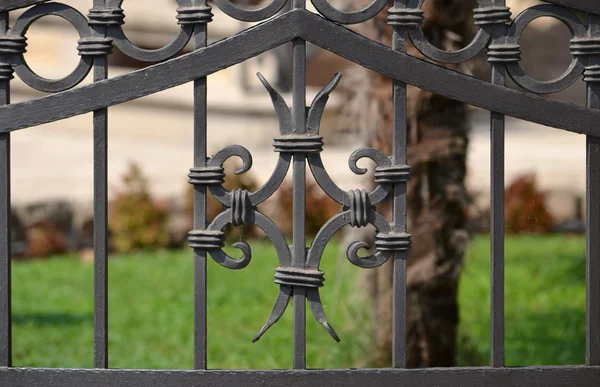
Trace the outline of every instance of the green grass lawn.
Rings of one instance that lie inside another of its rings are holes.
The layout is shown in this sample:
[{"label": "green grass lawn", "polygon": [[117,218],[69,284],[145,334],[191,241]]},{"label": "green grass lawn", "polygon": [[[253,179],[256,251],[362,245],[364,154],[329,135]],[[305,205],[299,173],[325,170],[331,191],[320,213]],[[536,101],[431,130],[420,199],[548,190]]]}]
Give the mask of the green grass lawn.
[{"label": "green grass lawn", "polygon": [[[585,243],[582,237],[564,238],[554,236],[508,238],[506,248],[506,341],[508,365],[575,364],[584,363],[585,340]],[[109,286],[110,366],[116,368],[153,368],[180,369],[193,368],[193,263],[190,251],[169,251],[116,257],[110,261]],[[93,264],[66,257],[13,264],[13,346],[15,366],[58,367],[93,367]],[[210,368],[253,369],[289,368],[292,363],[292,324],[290,311],[255,345],[250,341],[270,313],[277,291],[273,276],[277,263],[273,249],[261,242],[253,242],[253,261],[245,270],[231,271],[209,261],[208,344]],[[326,250],[322,267],[328,280],[321,293],[330,322],[342,337],[342,343],[335,343],[308,313],[307,354],[309,367],[334,368],[363,366],[368,344],[369,323],[364,316],[370,306],[356,302],[356,277],[361,270],[338,258],[338,246],[333,244]],[[489,240],[485,236],[474,240],[466,260],[460,290],[461,314],[461,345],[459,359],[463,365],[485,365],[489,354]]]},{"label": "green grass lawn", "polygon": [[[109,265],[109,326],[110,366],[114,368],[136,368],[185,369],[193,367],[193,259],[190,251],[174,251],[125,256],[111,259]],[[75,367],[93,367],[93,265],[70,258],[57,258],[51,260],[15,264],[13,271],[14,366]],[[292,329],[291,306],[284,316],[258,343],[252,344],[251,340],[265,322],[270,313],[278,292],[273,276],[278,265],[274,249],[262,242],[254,242],[252,263],[242,271],[234,271],[220,267],[212,259],[209,263],[208,302],[209,368],[290,368],[292,364]],[[333,244],[325,252],[322,268],[326,273],[326,286],[321,293],[326,313],[343,341],[338,343],[307,313],[307,357],[309,367],[350,367],[359,363],[365,349],[365,336],[360,334],[361,329],[368,327],[368,322],[361,318],[359,307],[346,302],[354,287],[354,279],[358,270],[347,262],[338,269],[337,247]]]},{"label": "green grass lawn", "polygon": [[[585,317],[586,305],[585,282],[585,238],[561,236],[521,236],[507,238],[505,250],[505,340],[506,364],[510,366],[541,365],[572,365],[585,363]],[[460,361],[470,365],[489,365],[490,270],[489,257],[489,238],[479,237],[474,240],[468,253],[462,275],[459,294],[461,310],[461,341]]]}]

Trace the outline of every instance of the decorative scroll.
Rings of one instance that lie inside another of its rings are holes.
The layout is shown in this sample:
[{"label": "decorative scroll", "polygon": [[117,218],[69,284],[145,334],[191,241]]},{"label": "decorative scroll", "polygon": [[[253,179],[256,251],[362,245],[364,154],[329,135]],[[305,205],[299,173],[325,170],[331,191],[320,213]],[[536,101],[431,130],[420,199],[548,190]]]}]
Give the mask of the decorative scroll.
[{"label": "decorative scroll", "polygon": [[[393,234],[390,224],[375,210],[375,205],[385,199],[394,183],[409,181],[410,167],[393,165],[391,159],[373,149],[360,149],[350,157],[349,166],[352,171],[362,175],[367,171],[357,167],[357,160],[367,157],[377,162],[376,182],[380,185],[370,193],[363,190],[344,191],[336,185],[326,172],[319,155],[323,148],[323,139],[319,134],[320,122],[329,96],[341,79],[341,74],[337,74],[315,98],[307,113],[307,135],[293,134],[291,111],[283,98],[262,75],[258,74],[260,80],[268,91],[279,119],[281,135],[274,139],[274,150],[279,153],[279,160],[271,177],[264,186],[253,192],[242,190],[226,191],[222,184],[225,178],[223,164],[230,157],[239,157],[244,163],[234,174],[243,174],[250,170],[252,163],[251,154],[242,146],[230,146],[220,151],[208,160],[205,167],[191,169],[190,184],[208,187],[214,197],[225,206],[226,211],[217,216],[205,230],[193,230],[189,236],[190,247],[207,250],[217,263],[229,269],[242,269],[251,262],[251,249],[246,242],[238,242],[233,245],[242,251],[242,257],[238,259],[231,258],[222,250],[225,243],[224,228],[228,225],[238,226],[254,224],[261,228],[274,245],[278,254],[279,264],[275,274],[275,282],[280,288],[273,310],[266,323],[253,340],[258,340],[285,312],[294,288],[299,287],[306,289],[310,307],[314,316],[337,342],[340,338],[328,322],[320,299],[319,288],[324,285],[325,275],[319,268],[324,248],[335,233],[345,226],[362,227],[372,224],[377,228],[376,243],[377,252],[364,258],[359,256],[358,251],[367,245],[360,242],[353,243],[348,249],[347,255],[350,262],[362,268],[374,268],[386,262],[395,251],[408,249],[410,245],[410,234]],[[257,210],[257,205],[272,196],[277,191],[290,167],[291,156],[297,153],[306,154],[315,179],[327,194],[344,206],[342,212],[325,224],[315,238],[307,254],[307,266],[303,268],[292,267],[292,253],[282,233],[270,219]]]}]

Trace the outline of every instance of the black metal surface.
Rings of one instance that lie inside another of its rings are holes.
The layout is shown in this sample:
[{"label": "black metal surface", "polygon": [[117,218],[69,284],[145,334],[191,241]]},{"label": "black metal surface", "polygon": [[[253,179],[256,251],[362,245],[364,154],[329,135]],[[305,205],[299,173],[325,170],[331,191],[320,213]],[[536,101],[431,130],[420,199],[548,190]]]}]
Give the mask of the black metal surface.
[{"label": "black metal surface", "polygon": [[[93,112],[94,138],[94,343],[94,368],[108,368],[108,224],[108,134],[108,108],[103,108]],[[107,54],[110,50],[96,51],[99,55],[93,55],[94,75],[94,82],[105,80],[108,76]],[[106,26],[101,24],[91,25],[93,31],[88,41],[93,45],[104,41],[106,34]],[[105,0],[94,0],[94,8],[102,7]]]},{"label": "black metal surface", "polygon": [[[0,366],[12,366],[12,332],[11,309],[11,230],[10,226],[11,216],[10,178],[11,172],[10,148],[11,144],[10,134],[0,135]],[[10,80],[13,76],[12,68],[7,62],[8,57],[0,55],[0,105],[10,104]],[[9,17],[8,12],[0,12],[0,34],[4,34],[8,31]]]},{"label": "black metal surface", "polygon": [[8,11],[16,9],[23,8],[48,1],[49,0],[2,0],[2,2],[0,2],[0,11]]},{"label": "black metal surface", "polygon": [[341,370],[296,370],[274,371],[161,371],[139,370],[76,370],[0,368],[0,385],[15,387],[159,387],[174,387],[189,386],[198,387],[245,386],[278,387],[283,386],[294,387],[333,386],[356,387],[372,386],[391,387],[407,387],[424,386],[447,387],[481,386],[490,387],[527,387],[531,386],[548,387],[597,387],[600,379],[600,367],[562,367],[558,368],[468,368],[411,370],[393,369]]},{"label": "black metal surface", "polygon": [[[491,114],[490,131],[491,157],[490,186],[491,199],[490,204],[491,211],[490,228],[491,270],[490,274],[491,294],[490,310],[491,328],[490,342],[491,354],[490,362],[492,367],[501,367],[505,366],[504,331],[504,221],[505,159],[505,116],[492,110]],[[491,63],[491,83],[500,86],[505,86],[506,78],[506,68],[502,60],[495,57],[493,51],[488,57]],[[504,38],[504,31],[495,31],[489,46],[501,46]],[[493,5],[499,7],[506,7],[506,0],[495,0]]]},{"label": "black metal surface", "polygon": [[[207,253],[205,249],[195,249],[194,255],[194,369],[207,369],[207,364],[207,278],[206,274],[207,268]],[[203,168],[207,161],[207,80],[205,76],[194,81],[194,168]],[[193,5],[202,10],[200,19],[205,21],[194,26],[194,49],[201,49],[206,47],[208,38],[207,25],[212,18],[212,14],[205,1],[199,0],[194,0]],[[194,229],[205,229],[207,225],[206,213],[207,197],[207,190],[205,185],[196,185],[194,189]]]},{"label": "black metal surface", "polygon": [[[586,279],[587,285],[586,361],[586,365],[600,366],[600,240],[598,236],[600,232],[600,138],[587,135],[587,263]],[[592,76],[588,74],[599,69],[600,61],[589,59],[586,64],[587,68],[587,78],[591,78],[587,86],[587,107],[594,109],[600,109],[600,79],[598,75]],[[600,45],[600,15],[589,15],[588,20],[588,39]],[[596,45],[595,54],[600,54],[600,48]]]},{"label": "black metal surface", "polygon": [[[407,329],[406,311],[407,307],[407,290],[406,286],[407,270],[407,254],[406,250],[394,252],[393,263],[393,307],[394,311],[392,325],[392,339],[393,343],[392,364],[393,368],[405,368],[407,361],[406,341]],[[409,170],[407,158],[407,85],[403,81],[393,80],[393,107],[394,111],[393,124],[393,141],[395,145],[392,157],[393,165],[404,166]],[[393,185],[394,194],[393,205],[393,231],[402,234],[407,232],[407,184],[405,180]],[[404,6],[404,1],[396,0],[390,12],[391,19],[389,19],[394,29],[392,47],[395,52],[407,53],[407,34],[401,23],[393,23],[398,21],[393,19],[395,9],[399,14]]]},{"label": "black metal surface", "polygon": [[[311,0],[321,16],[306,11],[306,0],[273,0],[260,8],[246,9],[227,0],[213,1],[224,13],[239,20],[263,22],[226,39],[207,46],[207,30],[213,14],[206,0],[176,0],[179,33],[169,45],[152,51],[136,47],[123,33],[125,18],[121,0],[95,0],[87,17],[65,4],[46,2],[26,9],[8,30],[6,11],[0,21],[0,386],[139,386],[212,385],[369,386],[383,385],[488,386],[599,386],[600,375],[600,317],[600,197],[600,16],[590,15],[585,23],[572,11],[559,5],[600,14],[599,4],[582,0],[554,0],[528,8],[513,19],[503,0],[480,0],[474,13],[479,32],[463,50],[447,53],[432,46],[421,32],[423,0],[395,0],[387,21],[394,29],[392,48],[363,37],[341,25],[365,22],[383,10],[388,0],[375,0],[359,11],[338,10],[326,0]],[[194,371],[108,370],[107,285],[107,108],[189,82],[194,82],[194,161],[188,177],[194,186],[194,228],[189,235],[190,246],[194,251]],[[408,84],[491,111],[491,368],[403,370],[406,365],[406,257],[412,241],[407,229],[407,186],[411,171],[407,163],[407,88]],[[86,113],[94,113],[95,307],[95,370],[11,369],[10,268],[10,136],[13,131]],[[525,368],[504,368],[504,159],[505,115],[587,135],[588,207],[587,325],[587,367]],[[336,341],[341,340],[325,315],[319,292],[325,285],[325,273],[319,269],[322,254],[329,241],[343,226],[364,227],[370,224],[376,227],[374,252],[365,258],[358,252],[368,246],[361,242],[351,243],[346,253],[350,263],[368,270],[393,259],[393,369],[383,370],[301,371],[306,367],[306,308]],[[232,245],[242,251],[242,258],[232,258],[223,251],[226,227],[253,223],[263,230],[276,248],[278,261],[273,263],[276,290],[274,306],[263,327],[247,327],[258,331],[253,340],[257,342],[279,320],[292,300],[294,371],[207,371],[207,259],[209,255],[224,268],[239,270],[251,263],[252,249],[243,240]],[[225,161],[235,156],[244,160],[238,175],[252,168],[252,155],[244,147],[232,144],[211,157],[207,153],[207,87],[206,76],[287,43],[292,42],[293,98],[292,108],[262,75],[258,75],[272,101],[279,120],[280,132],[273,142],[277,163],[269,180],[255,192],[223,189]],[[393,79],[393,155],[385,155],[373,149],[359,149],[350,156],[349,167],[358,176],[368,172],[356,164],[365,157],[375,161],[374,191],[340,189],[329,175],[320,155],[325,149],[319,126],[329,97],[340,81],[342,74],[336,74],[307,108],[306,81],[307,41]],[[79,32],[78,50],[82,60],[72,74],[56,81],[39,77],[24,60],[27,30],[35,21],[48,14],[64,18]],[[555,80],[541,82],[530,78],[520,67],[519,37],[528,24],[537,18],[548,16],[562,21],[571,30],[573,62],[566,72]],[[306,237],[306,166],[325,193],[344,207],[341,212],[325,223],[309,246]],[[257,206],[275,194],[291,167],[293,178],[293,240],[291,247],[272,220],[258,211]],[[492,83],[477,80],[406,54],[408,38],[427,58],[444,63],[465,62],[486,50],[492,67]],[[111,79],[107,79],[107,58],[114,46],[130,58],[158,64]],[[535,95],[563,90],[582,76],[588,84],[588,107],[579,107]],[[14,71],[29,87],[54,94],[9,106],[9,83]],[[205,211],[209,191],[226,209],[208,224]],[[394,211],[391,223],[376,211],[376,205],[391,195]],[[0,11],[29,7],[38,1],[2,1]],[[172,60],[191,39],[195,51]],[[526,91],[505,88],[507,74]],[[92,69],[95,83],[75,88]]]},{"label": "black metal surface", "polygon": [[600,5],[597,1],[583,0],[541,0],[548,3],[552,3],[566,7],[594,14],[600,14]]}]

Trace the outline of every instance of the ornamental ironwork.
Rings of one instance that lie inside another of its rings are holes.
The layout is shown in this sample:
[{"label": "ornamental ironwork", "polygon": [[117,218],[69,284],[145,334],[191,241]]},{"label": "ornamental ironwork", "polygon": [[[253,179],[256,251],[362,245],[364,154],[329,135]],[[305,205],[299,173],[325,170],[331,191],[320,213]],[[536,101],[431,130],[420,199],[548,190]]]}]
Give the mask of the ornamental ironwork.
[{"label": "ornamental ironwork", "polygon": [[[87,385],[92,386],[224,384],[259,384],[270,378],[280,384],[300,385],[317,384],[355,386],[389,384],[403,381],[408,385],[559,385],[596,386],[600,376],[600,241],[595,235],[600,231],[600,56],[600,3],[588,0],[548,0],[513,16],[503,0],[478,0],[473,19],[479,28],[472,42],[456,52],[446,52],[430,44],[422,32],[424,0],[394,0],[386,21],[394,30],[392,48],[351,31],[344,25],[365,23],[385,10],[389,0],[374,0],[362,9],[340,9],[326,0],[310,0],[317,13],[306,10],[306,0],[272,0],[257,8],[245,8],[230,0],[212,1],[225,14],[240,21],[261,22],[227,39],[208,45],[206,32],[213,19],[213,7],[205,0],[177,0],[178,33],[169,45],[152,51],[135,46],[124,33],[125,13],[122,0],[94,0],[87,16],[65,3],[37,0],[4,0],[0,2],[0,108],[0,384],[14,386]],[[256,341],[277,322],[293,299],[294,319],[294,369],[305,369],[306,301],[316,319],[336,341],[340,339],[325,315],[319,292],[325,283],[325,274],[319,266],[326,243],[343,227],[376,227],[374,253],[363,257],[358,251],[369,246],[359,240],[347,247],[347,259],[356,266],[370,270],[392,259],[394,277],[393,366],[392,370],[274,372],[270,373],[111,371],[11,369],[10,264],[10,132],[90,112],[94,114],[95,254],[95,368],[108,368],[107,283],[107,108],[189,82],[194,82],[194,162],[188,178],[195,189],[194,228],[189,234],[189,244],[195,255],[195,369],[206,370],[206,266],[208,256],[227,269],[243,269],[251,262],[251,246],[242,240],[232,245],[242,251],[242,258],[233,258],[226,253],[224,227],[254,224],[263,230],[274,245],[279,261],[274,268],[274,283],[279,287],[271,313],[252,341]],[[406,366],[406,257],[412,241],[406,222],[406,192],[411,173],[406,150],[406,88],[408,84],[491,111],[492,161],[492,330],[492,369],[409,372],[400,370]],[[588,268],[587,350],[588,368],[504,369],[503,199],[505,115],[587,135],[588,201]],[[224,162],[233,156],[243,159],[243,166],[234,173],[243,174],[252,168],[252,156],[246,148],[234,144],[209,157],[207,153],[207,91],[206,76],[288,43],[293,43],[293,102],[290,106],[261,74],[257,74],[271,99],[279,121],[279,133],[273,143],[277,163],[268,181],[256,191],[236,190],[229,192],[222,186],[225,178]],[[349,169],[359,176],[368,172],[356,164],[365,157],[374,161],[373,190],[344,190],[334,183],[320,155],[327,150],[319,130],[326,103],[343,76],[337,73],[308,106],[306,102],[306,46],[308,42],[393,79],[393,154],[387,155],[370,148],[357,149],[349,158]],[[61,79],[47,79],[37,74],[26,62],[27,31],[41,16],[61,16],[77,30],[80,62],[72,73]],[[552,17],[564,23],[573,35],[571,43],[572,63],[563,74],[551,81],[536,81],[521,68],[520,38],[528,24],[541,17]],[[306,165],[324,192],[342,206],[342,211],[326,222],[308,247],[305,229]],[[294,174],[293,243],[290,247],[279,228],[256,207],[274,195],[291,168]],[[466,62],[484,52],[493,70],[490,83],[436,65]],[[107,59],[114,47],[130,58],[155,65],[110,79],[107,74]],[[580,107],[536,95],[563,90],[583,77],[588,89],[588,107]],[[15,73],[27,86],[51,95],[11,105],[9,84]],[[213,220],[207,222],[206,201],[211,193],[226,209]],[[391,196],[393,205],[391,223],[377,212],[377,204]],[[408,41],[430,62],[406,54]],[[77,87],[93,69],[94,84]],[[506,74],[522,89],[505,88]],[[191,41],[195,51],[177,56]],[[10,23],[9,12],[23,8],[22,12]],[[587,20],[569,7],[587,14]]]}]

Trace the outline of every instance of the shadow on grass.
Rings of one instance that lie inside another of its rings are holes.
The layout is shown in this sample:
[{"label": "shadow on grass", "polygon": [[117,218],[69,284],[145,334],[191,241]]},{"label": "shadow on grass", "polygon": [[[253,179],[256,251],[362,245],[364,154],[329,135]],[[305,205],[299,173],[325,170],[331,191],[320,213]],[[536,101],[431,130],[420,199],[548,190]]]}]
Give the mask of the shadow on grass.
[{"label": "shadow on grass", "polygon": [[93,315],[91,314],[54,313],[14,313],[12,316],[12,320],[14,324],[21,324],[19,325],[32,324],[38,326],[50,326],[73,325],[78,325],[84,323],[93,323]]}]

